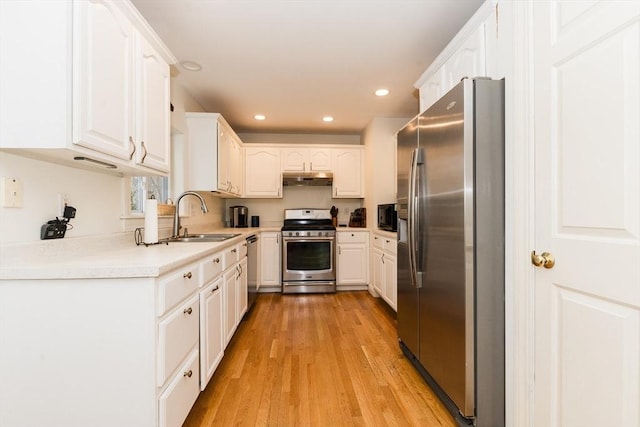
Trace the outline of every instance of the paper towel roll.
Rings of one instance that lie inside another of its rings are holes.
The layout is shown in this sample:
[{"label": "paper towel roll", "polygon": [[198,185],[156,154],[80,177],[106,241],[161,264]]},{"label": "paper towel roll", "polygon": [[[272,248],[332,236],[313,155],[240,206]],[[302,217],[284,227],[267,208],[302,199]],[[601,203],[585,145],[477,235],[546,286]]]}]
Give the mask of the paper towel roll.
[{"label": "paper towel roll", "polygon": [[144,237],[144,243],[149,244],[158,243],[158,205],[156,199],[146,199],[145,201],[144,216],[145,214]]}]

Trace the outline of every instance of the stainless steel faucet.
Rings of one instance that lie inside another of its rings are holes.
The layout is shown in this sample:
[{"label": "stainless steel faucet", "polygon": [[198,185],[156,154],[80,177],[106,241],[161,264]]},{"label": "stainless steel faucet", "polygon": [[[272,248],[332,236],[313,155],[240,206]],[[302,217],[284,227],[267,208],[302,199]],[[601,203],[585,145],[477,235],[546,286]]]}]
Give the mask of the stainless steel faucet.
[{"label": "stainless steel faucet", "polygon": [[188,195],[197,197],[200,201],[203,214],[206,214],[208,211],[205,201],[202,196],[197,193],[193,191],[186,191],[177,197],[175,204],[175,211],[173,224],[172,237],[175,238],[179,237],[180,224],[179,213],[179,205],[182,198]]}]

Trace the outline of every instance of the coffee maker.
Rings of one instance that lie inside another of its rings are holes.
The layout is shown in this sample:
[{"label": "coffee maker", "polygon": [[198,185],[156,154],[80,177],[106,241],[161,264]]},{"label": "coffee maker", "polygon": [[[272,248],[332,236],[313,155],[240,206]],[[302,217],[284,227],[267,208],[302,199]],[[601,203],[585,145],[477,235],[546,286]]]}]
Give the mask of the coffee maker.
[{"label": "coffee maker", "polygon": [[248,227],[249,217],[248,212],[248,208],[245,206],[230,206],[230,219],[231,217],[230,226],[233,228],[241,228]]}]

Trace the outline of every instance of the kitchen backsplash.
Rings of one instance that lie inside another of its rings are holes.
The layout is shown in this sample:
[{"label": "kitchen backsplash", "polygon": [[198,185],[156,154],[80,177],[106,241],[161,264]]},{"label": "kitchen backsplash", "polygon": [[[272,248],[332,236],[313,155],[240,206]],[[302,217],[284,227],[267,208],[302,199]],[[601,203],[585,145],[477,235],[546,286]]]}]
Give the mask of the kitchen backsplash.
[{"label": "kitchen backsplash", "polygon": [[362,199],[332,199],[332,187],[288,187],[283,189],[283,198],[279,199],[225,199],[225,207],[224,220],[229,222],[229,206],[242,205],[247,207],[249,216],[260,216],[260,227],[277,227],[282,226],[284,215],[284,209],[309,208],[329,209],[333,206],[339,209],[338,216],[338,223],[347,225],[349,221],[349,214],[354,210],[363,206]]}]

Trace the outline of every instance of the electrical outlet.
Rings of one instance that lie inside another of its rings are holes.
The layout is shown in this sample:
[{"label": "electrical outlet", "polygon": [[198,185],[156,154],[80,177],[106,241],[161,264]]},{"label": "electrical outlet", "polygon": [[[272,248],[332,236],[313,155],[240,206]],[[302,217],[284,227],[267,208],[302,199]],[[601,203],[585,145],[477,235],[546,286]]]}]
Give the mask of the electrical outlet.
[{"label": "electrical outlet", "polygon": [[0,193],[2,200],[2,206],[4,207],[23,208],[23,188],[21,180],[17,178],[5,178],[3,177],[0,182]]},{"label": "electrical outlet", "polygon": [[67,193],[58,193],[58,203],[57,216],[62,217],[64,212],[64,207],[69,204],[69,194]]}]

